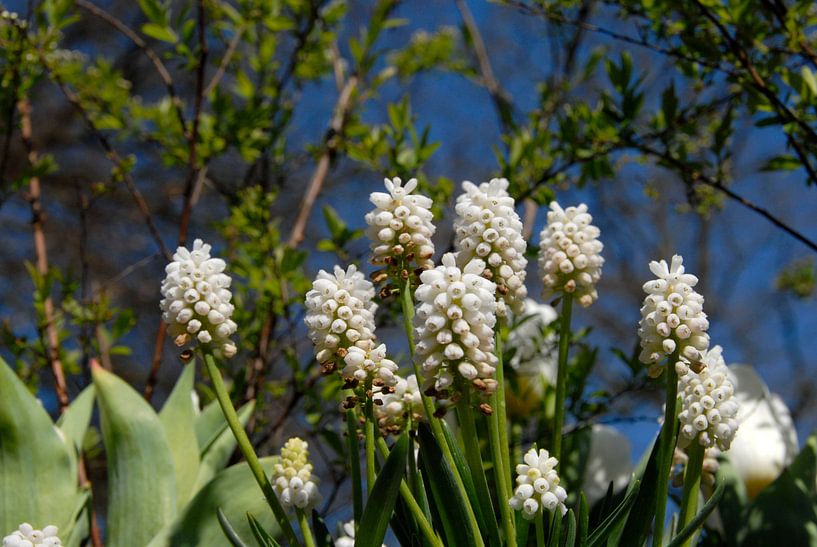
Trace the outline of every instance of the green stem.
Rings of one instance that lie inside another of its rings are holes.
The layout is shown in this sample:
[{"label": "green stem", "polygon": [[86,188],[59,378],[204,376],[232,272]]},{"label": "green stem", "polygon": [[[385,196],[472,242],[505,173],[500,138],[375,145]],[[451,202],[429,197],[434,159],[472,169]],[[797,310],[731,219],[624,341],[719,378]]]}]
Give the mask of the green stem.
[{"label": "green stem", "polygon": [[664,422],[660,434],[659,442],[657,492],[653,542],[653,547],[660,547],[663,540],[664,523],[666,515],[666,507],[669,489],[669,481],[672,465],[672,460],[675,443],[677,404],[677,386],[678,382],[675,364],[678,359],[677,351],[670,356],[666,367],[667,376],[665,410]]},{"label": "green stem", "polygon": [[[516,547],[516,534],[514,524],[514,518],[508,501],[511,497],[509,477],[506,472],[508,468],[503,461],[503,445],[506,453],[508,444],[502,442],[500,431],[500,421],[495,411],[489,418],[489,432],[492,455],[494,462],[494,471],[495,479],[498,490],[498,500],[502,522],[502,526],[506,540],[506,544],[510,547]],[[494,393],[493,399],[494,403],[499,395]]]},{"label": "green stem", "polygon": [[315,542],[309,523],[308,519],[305,512],[300,509],[296,509],[297,519],[304,539],[304,543],[305,547],[315,547]]},{"label": "green stem", "polygon": [[571,332],[570,328],[573,298],[571,293],[563,293],[559,341],[559,349],[556,394],[554,423],[551,447],[551,455],[561,462],[562,433],[565,411],[565,407],[567,376],[567,362]]},{"label": "green stem", "polygon": [[[460,492],[467,511],[468,524],[477,542],[476,547],[480,547],[484,545],[474,510],[469,501],[467,491],[454,459],[451,447],[448,443],[440,423],[440,419],[434,416],[434,408],[432,400],[421,391],[421,397],[426,417],[433,434],[443,453],[444,458],[449,466],[458,489]],[[414,354],[413,325],[414,310],[410,280],[408,279],[401,289],[401,302],[404,321],[404,326],[409,344],[409,350],[412,358]],[[415,374],[420,385],[423,377],[419,365],[412,359]]]},{"label": "green stem", "polygon": [[[431,545],[442,547],[442,542],[433,529],[422,509],[413,495],[405,480],[400,483],[400,492],[401,496],[408,507],[423,534]],[[381,437],[377,437],[377,444],[383,458],[387,459],[389,454],[389,450],[385,440]],[[412,445],[410,452],[414,450]]]},{"label": "green stem", "polygon": [[238,446],[245,458],[255,479],[264,495],[281,528],[291,545],[300,545],[284,509],[281,505],[264,471],[248,437],[241,424],[223,381],[221,374],[211,353],[204,353],[207,372],[211,378],[217,399],[227,422],[237,442]]},{"label": "green stem", "polygon": [[[684,476],[684,485],[682,497],[679,530],[683,529],[696,515],[700,488],[702,476],[702,471],[705,452],[705,448],[700,445],[696,437],[692,442],[689,448],[688,456],[689,456]],[[693,540],[694,534],[682,544],[685,547],[691,545]]]},{"label": "green stem", "polygon": [[358,423],[357,415],[354,409],[349,409],[347,412],[347,439],[350,462],[352,480],[353,500],[353,512],[356,525],[361,520],[363,510],[362,497],[361,474],[359,456],[359,447],[357,423]]},{"label": "green stem", "polygon": [[496,346],[495,350],[498,361],[496,371],[497,389],[493,406],[494,410],[493,418],[495,414],[500,437],[500,452],[502,459],[502,466],[507,484],[510,484],[511,479],[510,468],[510,460],[508,436],[507,430],[508,426],[506,404],[504,374],[503,345],[503,322],[502,318],[497,318],[496,331]]},{"label": "green stem", "polygon": [[545,543],[543,524],[544,513],[543,515],[538,515],[535,519],[536,543],[537,547],[544,547]]},{"label": "green stem", "polygon": [[481,499],[487,501],[487,507],[491,507],[490,513],[483,518],[493,518],[494,513],[492,508],[490,491],[489,491],[479,444],[479,438],[470,402],[470,387],[464,387],[462,391],[462,396],[458,402],[456,407],[460,430],[465,450],[465,455],[471,474],[477,494]]},{"label": "green stem", "polygon": [[365,407],[365,422],[364,426],[365,444],[366,473],[367,479],[367,491],[370,495],[376,478],[375,459],[375,432],[373,412],[373,405],[371,397],[367,397]]}]

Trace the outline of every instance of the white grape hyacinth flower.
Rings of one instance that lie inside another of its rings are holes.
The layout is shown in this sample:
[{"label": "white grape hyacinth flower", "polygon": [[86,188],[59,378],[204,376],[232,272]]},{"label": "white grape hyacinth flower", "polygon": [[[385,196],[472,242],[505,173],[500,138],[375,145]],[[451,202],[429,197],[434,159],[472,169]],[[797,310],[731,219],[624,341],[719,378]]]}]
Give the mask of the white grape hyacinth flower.
[{"label": "white grape hyacinth flower", "polygon": [[564,209],[555,201],[550,204],[550,210],[547,215],[547,224],[540,235],[539,269],[543,284],[543,298],[547,300],[560,293],[572,293],[583,307],[587,307],[597,300],[598,296],[596,285],[600,279],[604,260],[601,254],[604,245],[599,240],[600,230],[592,224],[592,217],[588,212],[588,207],[584,203]]},{"label": "white grape hyacinth flower", "polygon": [[493,393],[497,386],[495,378],[497,359],[494,353],[494,328],[496,321],[495,284],[481,276],[486,264],[480,259],[471,260],[462,270],[456,265],[456,257],[449,252],[442,257],[442,264],[421,274],[421,284],[415,292],[415,297],[418,303],[414,320],[415,350],[414,357],[424,376],[423,390],[443,399],[450,390],[461,389],[464,382],[487,394]]},{"label": "white grape hyacinth flower", "polygon": [[352,346],[368,352],[374,348],[375,332],[374,316],[377,306],[373,301],[375,292],[372,283],[365,278],[355,265],[351,265],[345,270],[336,265],[332,274],[321,269],[305,297],[306,315],[304,321],[308,328],[310,338],[314,345],[318,362],[323,365],[331,363],[333,367],[341,362]]},{"label": "white grape hyacinth flower", "polygon": [[415,429],[418,423],[425,420],[421,394],[416,376],[412,374],[405,378],[397,377],[396,383],[388,393],[380,392],[373,395],[374,407],[374,414],[380,428],[383,433],[397,434],[404,430],[409,421]]},{"label": "white grape hyacinth flower", "polygon": [[703,310],[704,297],[694,290],[698,280],[696,276],[685,272],[682,256],[674,255],[669,266],[664,260],[650,262],[649,267],[656,279],[647,282],[642,286],[647,295],[642,306],[638,332],[642,349],[639,358],[642,363],[649,365],[649,374],[653,377],[659,376],[663,371],[662,361],[677,351],[679,356],[690,363],[698,363],[709,346],[709,336],[706,332],[709,326],[707,317]]},{"label": "white grape hyacinth flower", "polygon": [[387,357],[387,349],[384,343],[380,345],[369,351],[356,346],[350,347],[344,358],[345,366],[341,372],[343,378],[354,380],[361,384],[370,383],[376,387],[393,386],[398,382],[395,374],[398,370],[397,364]]},{"label": "white grape hyacinth flower", "polygon": [[387,192],[372,192],[369,199],[376,208],[365,215],[365,221],[367,225],[366,234],[371,242],[372,264],[386,266],[386,275],[376,280],[384,279],[390,274],[394,277],[400,274],[402,270],[410,271],[415,268],[428,269],[433,267],[434,246],[432,240],[435,230],[432,220],[432,200],[425,196],[413,193],[418,185],[417,179],[412,178],[404,184],[400,178],[384,179]]},{"label": "white grape hyacinth flower", "polygon": [[527,289],[525,284],[527,261],[525,254],[527,245],[522,235],[523,225],[515,209],[515,201],[508,193],[509,180],[496,178],[478,185],[468,181],[462,183],[463,193],[458,196],[455,206],[456,218],[454,222],[455,244],[459,264],[464,265],[475,257],[484,260],[491,275],[491,280],[497,284],[498,316],[503,317],[507,315],[506,306],[514,314],[523,314]]},{"label": "white grape hyacinth flower", "polygon": [[58,527],[51,525],[47,526],[41,530],[34,529],[33,526],[27,523],[22,523],[18,529],[3,538],[3,547],[56,547],[62,545],[61,541],[57,535],[58,531]]},{"label": "white grape hyacinth flower", "polygon": [[526,520],[540,519],[544,510],[551,512],[559,510],[560,516],[564,516],[568,512],[564,502],[567,497],[566,491],[560,484],[560,479],[554,468],[558,465],[558,459],[549,456],[548,450],[531,448],[524,456],[524,463],[516,466],[517,486],[513,495],[508,502],[513,510],[520,511]]},{"label": "white grape hyacinth flower", "polygon": [[703,367],[697,372],[680,361],[677,366],[679,377],[679,394],[682,398],[681,409],[678,416],[680,423],[678,443],[682,448],[697,440],[701,446],[708,448],[715,446],[724,451],[729,449],[738,427],[736,417],[739,406],[734,394],[734,387],[728,376],[728,370],[725,364],[720,346],[715,346],[702,354]]},{"label": "white grape hyacinth flower", "polygon": [[[355,523],[354,519],[338,525],[339,532],[339,536],[335,541],[335,547],[355,547]],[[386,547],[386,545],[382,543],[382,547]]]},{"label": "white grape hyacinth flower", "polygon": [[230,290],[231,278],[224,271],[226,267],[225,261],[210,256],[211,246],[200,239],[195,239],[192,251],[184,247],[178,247],[172,261],[165,268],[166,276],[161,285],[161,293],[163,297],[160,303],[163,319],[168,325],[168,331],[178,346],[182,346],[194,339],[205,346],[211,346],[218,350],[224,357],[231,357],[236,354],[237,348],[230,338],[236,331],[237,325],[231,318],[235,306],[231,303],[232,295]]},{"label": "white grape hyacinth flower", "polygon": [[272,476],[273,487],[283,507],[287,509],[297,508],[303,510],[312,508],[320,502],[321,496],[318,490],[319,479],[312,473],[313,467],[309,460],[308,443],[297,437],[289,439],[281,449],[280,462],[274,465]]}]

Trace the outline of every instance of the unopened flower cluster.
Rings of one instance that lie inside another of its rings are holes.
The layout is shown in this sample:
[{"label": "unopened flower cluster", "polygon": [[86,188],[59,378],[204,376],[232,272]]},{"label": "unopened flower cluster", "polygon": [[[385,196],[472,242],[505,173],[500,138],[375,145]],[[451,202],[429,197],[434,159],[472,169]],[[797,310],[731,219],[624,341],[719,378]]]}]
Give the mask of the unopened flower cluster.
[{"label": "unopened flower cluster", "polygon": [[552,202],[547,217],[547,224],[540,235],[539,270],[544,283],[543,298],[547,300],[559,293],[572,293],[582,306],[589,307],[598,297],[596,286],[601,277],[601,271],[604,260],[601,255],[604,246],[598,239],[601,230],[591,224],[592,216],[587,212],[588,208],[586,203],[564,209],[556,202]]},{"label": "unopened flower cluster", "polygon": [[22,523],[17,530],[3,538],[3,547],[56,547],[62,545],[61,541],[57,535],[58,531],[58,527],[51,525],[47,526],[41,530],[34,529],[33,526],[27,523]]},{"label": "unopened flower cluster", "polygon": [[552,512],[558,509],[562,517],[568,512],[564,502],[567,497],[566,491],[560,484],[560,479],[554,468],[558,463],[558,459],[549,456],[548,450],[531,448],[524,456],[524,463],[516,466],[517,478],[517,486],[512,497],[509,501],[510,508],[522,512],[522,516],[527,520],[531,520],[540,516],[545,509]]},{"label": "unopened flower cluster", "polygon": [[235,333],[237,325],[231,318],[235,307],[231,304],[232,294],[230,290],[231,277],[224,273],[226,263],[222,259],[210,257],[211,246],[196,238],[191,251],[184,247],[179,247],[173,257],[173,261],[166,266],[166,276],[161,285],[163,319],[168,325],[168,331],[179,347],[194,339],[205,346],[211,344],[226,357],[232,357],[236,352],[236,347],[229,337]]},{"label": "unopened flower cluster", "polygon": [[293,508],[306,509],[313,507],[320,502],[321,497],[317,487],[318,479],[312,472],[314,467],[309,462],[308,443],[297,437],[288,440],[281,449],[280,462],[275,464],[272,475],[273,488],[284,508],[289,509]]},{"label": "unopened flower cluster", "polygon": [[367,226],[366,235],[371,240],[372,264],[386,266],[385,276],[395,277],[403,271],[415,268],[428,269],[434,266],[431,260],[434,253],[434,246],[431,239],[435,231],[431,212],[432,200],[425,196],[413,193],[417,186],[417,180],[413,178],[403,184],[400,178],[387,179],[383,182],[389,193],[375,192],[370,195],[370,201],[375,205],[375,209],[364,216]]},{"label": "unopened flower cluster", "polygon": [[493,179],[476,185],[468,181],[462,183],[463,192],[457,199],[455,210],[457,217],[454,222],[455,240],[459,264],[465,264],[475,257],[484,260],[497,287],[498,304],[497,316],[506,316],[506,305],[515,315],[524,312],[524,303],[527,292],[525,283],[527,261],[525,257],[526,243],[522,236],[523,225],[515,209],[514,199],[507,193],[508,179]]},{"label": "unopened flower cluster", "polygon": [[336,265],[332,274],[322,270],[318,273],[311,290],[307,292],[305,301],[306,311],[305,322],[308,328],[310,338],[314,344],[318,362],[322,364],[338,364],[347,354],[350,348],[355,347],[367,352],[374,348],[375,329],[374,316],[376,305],[373,301],[374,287],[353,264],[345,270]]},{"label": "unopened flower cluster", "polygon": [[690,363],[700,362],[704,351],[709,347],[709,337],[707,331],[709,323],[703,309],[704,297],[694,290],[698,280],[696,276],[685,272],[682,256],[674,255],[669,266],[664,260],[651,262],[649,268],[657,278],[644,284],[643,288],[647,295],[642,306],[638,332],[642,350],[639,357],[640,361],[650,366],[650,375],[654,377],[659,376],[663,370],[661,363],[663,359],[677,351],[678,355]]},{"label": "unopened flower cluster", "polygon": [[737,417],[738,403],[734,396],[734,387],[728,376],[728,370],[725,364],[720,346],[715,346],[701,355],[704,366],[697,374],[691,367],[682,364],[678,367],[679,377],[679,393],[682,398],[682,406],[678,416],[680,422],[679,445],[684,447],[697,438],[699,444],[707,448],[716,446],[721,450],[728,450],[738,427]]},{"label": "unopened flower cluster", "polygon": [[488,394],[496,390],[495,369],[497,359],[494,353],[494,328],[496,321],[495,284],[482,276],[486,264],[480,259],[471,260],[462,270],[457,266],[454,254],[448,253],[442,257],[442,264],[421,274],[421,284],[414,295],[418,303],[414,320],[415,334],[415,360],[421,367],[425,381],[423,386],[424,392],[433,391],[438,398],[446,398],[448,390],[460,388],[457,378]]},{"label": "unopened flower cluster", "polygon": [[421,394],[416,376],[412,374],[405,379],[398,377],[396,383],[388,393],[375,393],[373,397],[374,401],[374,415],[382,432],[396,434],[402,431],[410,420],[411,424],[415,427],[419,422],[424,420],[424,412]]}]

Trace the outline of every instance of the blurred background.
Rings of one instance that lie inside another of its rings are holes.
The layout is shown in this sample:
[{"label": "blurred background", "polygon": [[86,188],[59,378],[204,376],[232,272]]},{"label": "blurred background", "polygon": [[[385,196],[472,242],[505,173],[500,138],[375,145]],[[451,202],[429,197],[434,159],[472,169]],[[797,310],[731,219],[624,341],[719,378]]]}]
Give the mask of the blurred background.
[{"label": "blurred background", "polygon": [[[384,176],[418,177],[423,192],[435,198],[438,254],[451,246],[452,205],[462,181],[507,177],[530,235],[529,294],[539,297],[535,251],[551,199],[565,205],[586,202],[602,234],[606,261],[597,304],[574,315],[574,327],[591,329],[582,342],[598,348],[589,386],[608,395],[591,420],[618,425],[632,439],[636,459],[658,428],[660,389],[639,379],[613,350],[632,355],[649,261],[681,254],[706,298],[712,343],[722,345],[727,363],[750,363],[791,408],[801,439],[817,425],[814,397],[817,318],[814,291],[817,226],[816,59],[808,42],[815,15],[808,3],[744,2],[706,7],[696,2],[565,0],[541,2],[510,1],[328,2],[319,0],[170,2],[77,1],[5,2],[2,26],[0,137],[0,356],[13,364],[55,416],[60,408],[52,370],[58,357],[70,398],[89,383],[88,362],[95,357],[160,404],[182,370],[177,347],[160,333],[159,289],[168,250],[201,237],[227,260],[236,278],[240,354],[231,362],[235,400],[259,398],[254,439],[262,451],[274,452],[288,433],[331,429],[329,412],[302,322],[301,298],[319,269],[354,261],[367,266],[368,241],[361,236],[370,192],[381,190]],[[398,354],[406,352],[388,309],[382,310],[383,335]],[[327,455],[326,472],[341,482]]]}]

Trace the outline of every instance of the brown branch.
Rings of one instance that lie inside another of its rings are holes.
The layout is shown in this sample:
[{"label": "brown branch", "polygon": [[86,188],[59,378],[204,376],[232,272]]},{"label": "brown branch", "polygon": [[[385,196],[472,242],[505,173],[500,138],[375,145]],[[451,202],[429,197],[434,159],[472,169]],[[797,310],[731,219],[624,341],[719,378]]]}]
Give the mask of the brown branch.
[{"label": "brown branch", "polygon": [[[45,330],[46,356],[54,378],[55,390],[61,414],[69,404],[68,392],[62,363],[60,358],[59,335],[56,322],[53,301],[50,294],[44,298],[43,308],[44,324],[39,328]],[[37,271],[44,279],[48,274],[49,270],[46,241],[44,231],[45,215],[42,204],[42,191],[39,176],[31,176],[29,183],[29,189],[27,197],[32,215],[32,225]],[[21,136],[27,152],[28,163],[33,166],[37,164],[39,160],[38,153],[32,139],[31,106],[27,99],[23,98],[18,103],[17,107],[21,116]]]},{"label": "brown branch", "polygon": [[663,152],[636,140],[630,140],[630,144],[645,153],[654,156],[675,169],[685,179],[691,184],[702,184],[718,190],[728,197],[765,218],[774,225],[790,235],[817,253],[817,243],[809,239],[804,235],[772,214],[767,210],[735,192],[718,180],[708,176],[695,169],[690,169],[688,165],[667,152]]},{"label": "brown branch", "polygon": [[305,227],[315,202],[323,186],[333,158],[340,144],[344,130],[346,121],[353,102],[352,98],[358,87],[359,78],[356,74],[349,77],[341,91],[335,106],[333,116],[324,138],[324,145],[315,170],[313,174],[299,208],[288,243],[289,246],[295,248],[301,243],[304,238]]},{"label": "brown branch", "polygon": [[119,19],[102,8],[86,0],[76,0],[76,4],[90,13],[106,22],[134,43],[134,45],[144,53],[152,63],[168,92],[183,133],[186,135],[188,131],[180,100],[176,91],[172,77],[159,56],[138,34]]},{"label": "brown branch", "polygon": [[70,104],[74,107],[84,120],[90,132],[94,135],[104,151],[106,156],[116,167],[127,189],[140,212],[151,236],[164,257],[169,261],[173,257],[164,243],[157,227],[154,222],[148,205],[135,183],[121,158],[109,140],[96,126],[91,118],[89,113],[81,103],[80,99],[65,83],[62,79],[48,64],[42,52],[40,52],[41,61],[48,70],[50,77],[59,87]]},{"label": "brown branch", "polygon": [[[11,60],[12,69],[11,88],[15,95],[14,99],[10,100],[5,118],[5,136],[3,148],[0,157],[0,190],[5,186],[5,175],[11,148],[11,142],[14,131],[14,117],[19,90],[21,77],[20,69],[22,65],[21,59],[23,50],[23,46],[26,39],[27,33],[19,27],[15,26],[17,30],[19,39],[17,42],[17,48]],[[0,194],[0,205],[4,200],[6,195]]]}]

